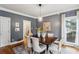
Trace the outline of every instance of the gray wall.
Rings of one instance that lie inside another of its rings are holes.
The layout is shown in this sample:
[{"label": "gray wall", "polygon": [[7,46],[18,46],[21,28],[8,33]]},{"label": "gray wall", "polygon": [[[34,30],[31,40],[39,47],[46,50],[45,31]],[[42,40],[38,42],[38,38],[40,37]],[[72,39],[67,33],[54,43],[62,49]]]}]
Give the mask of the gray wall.
[{"label": "gray wall", "polygon": [[[36,25],[36,20],[35,19],[23,16],[11,13],[0,10],[0,16],[9,17],[11,18],[11,41],[17,41],[23,38],[23,20],[28,20],[32,21],[32,31],[35,35],[36,33],[36,29],[35,31]],[[15,32],[15,22],[19,22],[20,27],[20,31],[19,32]]]},{"label": "gray wall", "polygon": [[61,23],[60,25],[61,22],[60,15],[56,14],[57,15],[53,15],[46,17],[43,18],[43,22],[46,21],[52,22],[51,23],[51,31],[50,32],[54,34],[54,35],[58,37],[59,40],[61,36]]},{"label": "gray wall", "polygon": [[[72,11],[65,12],[61,14],[59,14],[48,16],[43,18],[43,22],[46,21],[47,21],[51,22],[51,26],[52,30],[49,32],[53,33],[55,33],[53,34],[59,38],[57,39],[61,39],[61,23],[62,25],[61,20],[61,15],[64,14],[65,14],[65,17],[76,16],[76,10],[70,10]],[[39,25],[37,26],[41,26],[43,24],[39,23],[38,22]]]},{"label": "gray wall", "polygon": [[[43,25],[41,24],[43,23],[41,23],[36,20],[32,18],[27,17],[15,14],[3,11],[0,10],[0,16],[10,17],[11,19],[11,41],[17,41],[23,38],[23,20],[28,20],[32,21],[32,31],[35,35],[36,33],[36,28]],[[59,40],[61,37],[61,17],[59,13],[59,15],[57,14],[55,15],[48,16],[43,18],[43,22],[46,21],[50,21],[51,22],[52,28],[51,33],[54,33],[56,37],[57,36]],[[76,11],[74,10],[75,11],[70,11],[66,12],[65,11],[66,17],[75,16],[76,15]],[[20,24],[20,32],[15,32],[15,22],[19,22]]]},{"label": "gray wall", "polygon": [[76,16],[77,12],[76,14],[76,10],[72,10],[72,11],[65,12],[65,17]]}]

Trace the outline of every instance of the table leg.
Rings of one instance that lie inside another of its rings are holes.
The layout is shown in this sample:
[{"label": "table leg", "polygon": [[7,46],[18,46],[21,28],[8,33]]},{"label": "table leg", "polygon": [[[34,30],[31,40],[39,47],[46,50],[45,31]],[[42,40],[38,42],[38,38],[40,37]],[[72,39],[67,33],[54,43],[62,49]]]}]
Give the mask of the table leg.
[{"label": "table leg", "polygon": [[47,52],[48,50],[49,45],[47,43]]},{"label": "table leg", "polygon": [[48,52],[49,45],[47,43],[47,54]]}]

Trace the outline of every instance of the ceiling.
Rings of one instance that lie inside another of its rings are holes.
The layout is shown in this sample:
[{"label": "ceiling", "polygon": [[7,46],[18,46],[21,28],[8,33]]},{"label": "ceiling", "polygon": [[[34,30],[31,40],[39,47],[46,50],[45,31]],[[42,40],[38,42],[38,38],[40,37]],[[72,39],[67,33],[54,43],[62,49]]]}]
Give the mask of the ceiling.
[{"label": "ceiling", "polygon": [[[39,17],[40,15],[40,6],[39,8],[38,4],[0,4],[0,8],[1,7],[12,10],[18,12],[19,12],[23,14],[29,15],[35,17]],[[41,14],[42,16],[46,16],[50,15],[61,12],[70,10],[77,9],[79,8],[79,4],[42,4],[41,10]]]}]

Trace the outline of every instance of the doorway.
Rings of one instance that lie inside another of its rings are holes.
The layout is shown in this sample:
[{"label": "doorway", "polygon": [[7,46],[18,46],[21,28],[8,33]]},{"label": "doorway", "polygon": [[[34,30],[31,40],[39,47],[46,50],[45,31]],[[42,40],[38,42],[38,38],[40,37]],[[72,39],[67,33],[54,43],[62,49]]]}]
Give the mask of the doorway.
[{"label": "doorway", "polygon": [[29,32],[27,31],[31,31],[31,21],[25,20],[23,20],[23,38],[27,35],[25,34]]}]

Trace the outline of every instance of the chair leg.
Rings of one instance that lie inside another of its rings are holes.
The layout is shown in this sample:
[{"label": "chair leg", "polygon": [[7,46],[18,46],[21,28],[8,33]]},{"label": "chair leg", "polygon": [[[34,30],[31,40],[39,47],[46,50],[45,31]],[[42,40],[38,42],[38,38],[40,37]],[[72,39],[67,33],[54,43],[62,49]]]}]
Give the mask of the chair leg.
[{"label": "chair leg", "polygon": [[45,54],[45,49],[44,51],[39,54]]},{"label": "chair leg", "polygon": [[45,49],[44,51],[39,53],[34,51],[33,50],[33,54],[45,54]]},{"label": "chair leg", "polygon": [[33,51],[34,54],[40,54],[40,53]]},{"label": "chair leg", "polygon": [[35,51],[31,52],[34,54],[35,54]]},{"label": "chair leg", "polygon": [[50,51],[49,50],[50,54],[54,54]]},{"label": "chair leg", "polygon": [[54,54],[54,51],[49,50],[50,55],[51,54]]}]

